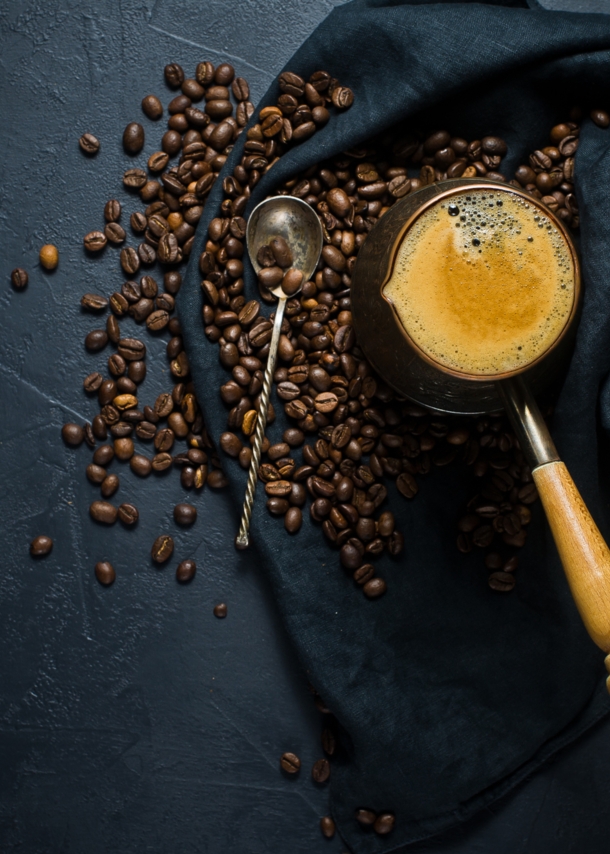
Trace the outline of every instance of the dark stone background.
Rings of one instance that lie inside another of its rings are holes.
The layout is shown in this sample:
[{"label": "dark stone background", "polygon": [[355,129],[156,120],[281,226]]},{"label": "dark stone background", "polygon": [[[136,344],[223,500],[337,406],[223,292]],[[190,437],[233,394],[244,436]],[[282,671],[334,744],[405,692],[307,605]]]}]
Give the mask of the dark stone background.
[{"label": "dark stone background", "polygon": [[[163,129],[143,118],[139,103],[151,91],[168,101],[162,70],[167,61],[179,61],[191,75],[198,61],[228,59],[251,84],[255,102],[298,45],[335,4],[332,0],[243,0],[237,9],[224,0],[54,0],[0,0],[0,317],[0,447],[2,544],[0,562],[0,851],[33,854],[176,852],[186,854],[345,851],[340,839],[323,840],[317,821],[327,811],[327,793],[312,783],[308,770],[319,755],[320,719],[280,625],[261,571],[231,547],[236,524],[226,497],[206,491],[196,498],[200,516],[193,530],[177,531],[170,516],[174,503],[186,498],[175,472],[141,482],[122,466],[119,498],[139,504],[142,518],[135,531],[99,528],[88,517],[88,505],[98,495],[83,474],[90,455],[85,446],[73,452],[62,444],[59,429],[65,420],[85,421],[98,411],[80,389],[83,376],[105,365],[108,352],[87,355],[81,341],[98,322],[80,311],[79,298],[86,290],[110,294],[121,278],[115,249],[92,261],[84,257],[82,235],[103,224],[102,204],[113,195],[125,200],[120,178],[129,161],[120,144],[122,129],[129,120],[141,120],[147,130],[146,155],[156,149]],[[610,786],[610,723],[605,723],[562,754],[516,792],[460,830],[416,849],[448,854],[561,854],[606,852]],[[164,569],[155,569],[148,558],[151,541],[164,530],[175,535],[177,558],[195,556],[199,569],[193,584],[182,588],[174,580],[175,559]],[[141,395],[150,402],[168,386],[164,339],[147,336],[149,372]],[[610,12],[610,0],[546,0],[547,7]],[[93,578],[93,564],[103,558],[114,562],[119,577],[113,587],[104,590]],[[43,531],[55,539],[53,554],[39,562],[28,557],[29,540]],[[281,775],[277,761],[284,749],[298,752],[305,766],[295,780]],[[38,248],[48,241],[60,247],[60,268],[48,274],[37,263]],[[91,160],[81,154],[76,140],[83,131],[93,131],[103,142],[99,155]],[[29,287],[18,294],[9,284],[10,270],[19,264],[30,272]],[[215,620],[211,607],[223,599],[229,604],[227,620]],[[122,221],[139,205],[133,200],[126,203]]]}]

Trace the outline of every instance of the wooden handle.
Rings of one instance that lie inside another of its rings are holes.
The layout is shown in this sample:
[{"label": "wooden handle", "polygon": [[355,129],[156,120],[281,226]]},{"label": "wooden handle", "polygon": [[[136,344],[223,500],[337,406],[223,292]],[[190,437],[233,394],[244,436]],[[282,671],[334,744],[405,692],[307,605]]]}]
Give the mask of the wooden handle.
[{"label": "wooden handle", "polygon": [[[540,496],[573,596],[586,628],[594,642],[606,653],[610,653],[610,551],[588,510],[564,463],[560,461],[544,463],[533,470],[532,475]],[[610,655],[606,659],[606,665],[610,673]],[[606,684],[610,692],[610,676]]]}]

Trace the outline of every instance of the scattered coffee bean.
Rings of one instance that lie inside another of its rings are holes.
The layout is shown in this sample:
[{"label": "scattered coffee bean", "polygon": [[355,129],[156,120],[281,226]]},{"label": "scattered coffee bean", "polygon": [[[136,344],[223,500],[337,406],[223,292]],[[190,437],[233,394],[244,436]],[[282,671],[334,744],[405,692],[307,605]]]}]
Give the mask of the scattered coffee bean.
[{"label": "scattered coffee bean", "polygon": [[325,837],[329,839],[334,837],[336,828],[333,819],[329,816],[323,816],[320,821],[320,827],[322,832]]},{"label": "scattered coffee bean", "polygon": [[132,525],[138,522],[139,517],[139,513],[137,509],[134,505],[127,503],[122,503],[117,510],[119,520],[126,525]]},{"label": "scattered coffee bean", "polygon": [[67,445],[74,447],[78,447],[84,440],[84,429],[75,423],[65,423],[62,428],[62,438]]},{"label": "scattered coffee bean", "polygon": [[222,619],[227,616],[227,605],[224,603],[219,603],[214,607],[213,612],[217,618]]},{"label": "scattered coffee bean", "polygon": [[389,833],[393,830],[395,823],[395,816],[391,813],[380,813],[377,817],[374,823],[374,829],[377,834],[381,835],[385,835]]},{"label": "scattered coffee bean", "polygon": [[104,232],[98,231],[92,231],[84,237],[83,241],[85,248],[90,252],[98,252],[104,248],[108,242]]},{"label": "scattered coffee bean", "polygon": [[105,501],[94,501],[90,506],[89,512],[92,518],[99,523],[110,525],[115,523],[118,511],[116,507],[110,503]]},{"label": "scattered coffee bean", "polygon": [[28,283],[28,274],[24,269],[20,268],[15,268],[11,274],[11,282],[13,286],[17,289],[21,289],[25,288]]},{"label": "scattered coffee bean", "polygon": [[176,578],[179,583],[188,583],[194,578],[196,571],[196,564],[194,560],[190,559],[186,559],[179,564],[176,571]]},{"label": "scattered coffee bean", "polygon": [[151,551],[151,558],[157,563],[164,563],[170,558],[173,553],[174,547],[174,542],[171,536],[167,535],[160,535],[154,542]]},{"label": "scattered coffee bean", "polygon": [[326,782],[330,776],[330,762],[324,758],[316,761],[312,768],[312,777],[315,782],[320,784]]},{"label": "scattered coffee bean", "polygon": [[38,557],[44,556],[50,553],[53,547],[53,540],[49,537],[45,535],[39,535],[33,539],[30,545],[30,555]]},{"label": "scattered coffee bean", "polygon": [[163,114],[163,108],[160,99],[153,95],[147,95],[141,102],[142,109],[148,118],[155,120],[159,119]]},{"label": "scattered coffee bean", "polygon": [[145,136],[143,127],[139,123],[131,122],[126,127],[123,134],[123,144],[125,151],[131,154],[136,154],[140,152],[144,145]]},{"label": "scattered coffee bean", "polygon": [[356,820],[364,827],[370,827],[374,825],[377,818],[377,814],[371,810],[365,809],[358,809],[356,812]]},{"label": "scattered coffee bean", "polygon": [[93,134],[85,133],[79,139],[79,144],[82,151],[89,155],[95,155],[99,150],[100,146],[100,142]]},{"label": "scattered coffee bean", "polygon": [[280,759],[281,768],[286,772],[290,774],[294,774],[298,772],[301,766],[301,762],[298,756],[290,752],[285,752]]},{"label": "scattered coffee bean", "polygon": [[180,503],[175,505],[173,513],[176,524],[185,527],[191,526],[197,520],[197,509],[193,505],[186,503]]},{"label": "scattered coffee bean", "polygon": [[100,584],[107,586],[111,585],[116,579],[116,573],[111,563],[107,561],[97,562],[94,570],[96,578]]},{"label": "scattered coffee bean", "polygon": [[57,247],[51,244],[47,244],[42,246],[39,253],[39,260],[41,265],[48,270],[52,270],[57,267],[59,259],[59,255]]}]

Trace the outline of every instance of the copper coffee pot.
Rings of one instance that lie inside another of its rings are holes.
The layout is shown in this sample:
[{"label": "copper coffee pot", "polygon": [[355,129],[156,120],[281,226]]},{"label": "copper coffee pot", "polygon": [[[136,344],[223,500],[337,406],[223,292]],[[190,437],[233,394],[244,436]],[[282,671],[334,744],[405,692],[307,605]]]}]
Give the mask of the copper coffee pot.
[{"label": "copper coffee pot", "polygon": [[[473,179],[454,179],[427,186],[395,203],[384,215],[369,235],[360,252],[352,276],[351,294],[353,323],[361,349],[383,379],[401,394],[435,411],[454,414],[480,414],[505,409],[531,469],[575,602],[591,638],[606,654],[606,666],[610,673],[610,552],[570,475],[558,454],[534,397],[553,386],[567,364],[578,313],[580,278],[578,258],[572,241],[561,221],[535,199],[514,187],[499,182]],[[571,254],[574,296],[570,314],[563,328],[549,347],[535,359],[521,367],[501,374],[480,376],[448,368],[423,351],[408,334],[392,304],[383,291],[392,274],[398,251],[407,233],[424,211],[466,191],[490,190],[512,194],[527,200],[560,232]]]}]

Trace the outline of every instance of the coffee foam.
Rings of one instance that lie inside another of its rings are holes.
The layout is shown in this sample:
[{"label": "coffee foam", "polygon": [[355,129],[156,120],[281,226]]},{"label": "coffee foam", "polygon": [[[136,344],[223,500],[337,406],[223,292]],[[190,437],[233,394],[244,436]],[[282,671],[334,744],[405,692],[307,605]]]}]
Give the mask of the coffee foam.
[{"label": "coffee foam", "polygon": [[410,337],[424,353],[447,368],[472,375],[488,376],[523,369],[547,350],[561,333],[570,317],[575,295],[575,270],[571,251],[562,233],[538,207],[517,195],[497,190],[474,189],[456,194],[427,209],[409,229],[398,250],[392,274],[383,291]]}]

